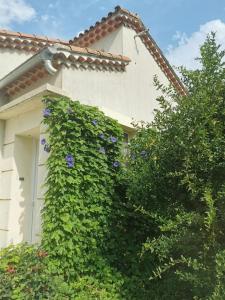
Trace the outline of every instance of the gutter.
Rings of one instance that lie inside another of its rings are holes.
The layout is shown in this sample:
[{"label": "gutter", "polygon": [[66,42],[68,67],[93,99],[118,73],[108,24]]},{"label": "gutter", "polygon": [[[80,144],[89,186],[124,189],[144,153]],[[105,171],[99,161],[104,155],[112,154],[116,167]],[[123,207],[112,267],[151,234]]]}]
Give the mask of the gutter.
[{"label": "gutter", "polygon": [[52,64],[52,60],[53,56],[57,53],[57,47],[52,46],[44,49],[30,58],[21,65],[13,70],[0,80],[0,90],[2,89],[16,80],[22,75],[38,65],[38,64],[42,63],[44,66],[46,70],[50,75],[54,75],[57,71],[57,70]]}]

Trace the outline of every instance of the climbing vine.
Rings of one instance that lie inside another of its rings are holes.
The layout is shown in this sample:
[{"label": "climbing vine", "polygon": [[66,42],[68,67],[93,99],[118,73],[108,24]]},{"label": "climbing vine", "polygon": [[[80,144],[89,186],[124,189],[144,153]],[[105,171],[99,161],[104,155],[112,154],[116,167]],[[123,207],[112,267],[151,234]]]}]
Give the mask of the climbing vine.
[{"label": "climbing vine", "polygon": [[42,212],[43,226],[42,242],[45,249],[52,258],[54,268],[70,280],[81,275],[96,274],[96,269],[103,273],[106,266],[102,254],[104,247],[104,241],[107,235],[112,204],[112,196],[114,192],[114,181],[120,166],[120,152],[123,133],[117,122],[107,117],[95,107],[86,106],[63,97],[59,98],[48,98],[44,99],[45,108],[43,112],[44,122],[47,127],[48,138],[40,140],[45,150],[50,153],[47,162],[48,175],[46,182],[46,189],[44,207]]}]

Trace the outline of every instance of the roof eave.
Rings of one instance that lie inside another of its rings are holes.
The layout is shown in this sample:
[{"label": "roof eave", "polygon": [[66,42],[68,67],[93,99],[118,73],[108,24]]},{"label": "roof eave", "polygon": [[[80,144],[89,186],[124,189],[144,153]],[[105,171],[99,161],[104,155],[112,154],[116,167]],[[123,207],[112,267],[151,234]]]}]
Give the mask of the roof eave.
[{"label": "roof eave", "polygon": [[7,86],[22,76],[23,74],[36,67],[37,65],[42,64],[48,73],[51,75],[55,74],[57,71],[52,64],[52,59],[54,55],[57,51],[57,50],[54,46],[52,47],[48,47],[44,49],[30,58],[22,64],[13,70],[0,80],[0,90],[4,89]]}]

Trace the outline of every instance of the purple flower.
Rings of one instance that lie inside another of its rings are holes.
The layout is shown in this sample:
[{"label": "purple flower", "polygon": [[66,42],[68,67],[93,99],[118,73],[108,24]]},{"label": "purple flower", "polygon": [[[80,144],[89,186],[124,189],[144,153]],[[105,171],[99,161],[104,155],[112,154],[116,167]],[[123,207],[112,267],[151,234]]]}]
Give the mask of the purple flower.
[{"label": "purple flower", "polygon": [[44,151],[48,153],[50,152],[50,146],[47,144],[45,144],[44,147]]},{"label": "purple flower", "polygon": [[67,162],[67,166],[70,168],[73,168],[74,166],[74,162]]},{"label": "purple flower", "polygon": [[105,148],[104,147],[100,147],[99,150],[100,153],[105,154],[106,152]]},{"label": "purple flower", "polygon": [[116,137],[110,136],[109,140],[113,143],[116,143],[118,139]]},{"label": "purple flower", "polygon": [[95,127],[98,123],[97,120],[92,120],[92,123]]},{"label": "purple flower", "polygon": [[114,163],[113,161],[113,167],[117,168],[118,167],[120,166],[120,162],[119,161],[115,161]]},{"label": "purple flower", "polygon": [[49,108],[45,108],[43,111],[43,116],[46,118],[50,116],[51,114],[51,110]]},{"label": "purple flower", "polygon": [[69,168],[73,168],[74,166],[74,158],[72,154],[67,154],[65,160],[66,158],[67,165]]},{"label": "purple flower", "polygon": [[41,145],[45,145],[46,144],[46,140],[47,139],[43,138],[41,140]]},{"label": "purple flower", "polygon": [[144,158],[148,157],[147,156],[147,152],[144,150],[142,151],[141,151],[140,155]]},{"label": "purple flower", "polygon": [[105,138],[105,137],[104,133],[100,133],[102,134],[99,134],[99,138],[104,140]]}]

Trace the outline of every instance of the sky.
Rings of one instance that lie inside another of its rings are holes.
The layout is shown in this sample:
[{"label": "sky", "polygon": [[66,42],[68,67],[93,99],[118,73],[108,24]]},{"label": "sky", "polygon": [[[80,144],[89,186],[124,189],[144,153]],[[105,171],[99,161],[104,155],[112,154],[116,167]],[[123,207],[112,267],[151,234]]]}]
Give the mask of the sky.
[{"label": "sky", "polygon": [[225,0],[53,0],[0,0],[0,28],[27,33],[31,33],[64,39],[71,39],[80,32],[88,28],[103,17],[113,10],[117,4],[139,15],[155,40],[173,66],[178,66],[183,65],[191,69],[197,68],[198,64],[194,57],[199,57],[199,47],[204,41],[207,34],[212,31],[217,32],[217,40],[225,49]]}]

